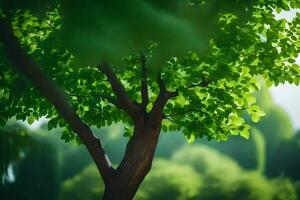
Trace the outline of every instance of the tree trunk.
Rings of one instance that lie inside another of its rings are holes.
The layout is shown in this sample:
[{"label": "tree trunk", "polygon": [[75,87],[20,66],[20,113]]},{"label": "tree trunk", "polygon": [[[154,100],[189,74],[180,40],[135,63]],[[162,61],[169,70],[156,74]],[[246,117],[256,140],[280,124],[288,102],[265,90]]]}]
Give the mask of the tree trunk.
[{"label": "tree trunk", "polygon": [[141,132],[135,133],[129,141],[127,145],[125,154],[123,159],[116,171],[115,175],[110,183],[106,184],[105,191],[102,200],[132,200],[137,190],[145,177],[151,168],[153,158],[159,137],[160,127],[158,128],[148,128]]}]

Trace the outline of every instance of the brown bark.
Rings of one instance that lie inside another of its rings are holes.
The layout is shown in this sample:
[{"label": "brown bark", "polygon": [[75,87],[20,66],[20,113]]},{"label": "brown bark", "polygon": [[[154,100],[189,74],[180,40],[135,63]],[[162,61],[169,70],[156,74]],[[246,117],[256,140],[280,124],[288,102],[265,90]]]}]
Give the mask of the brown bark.
[{"label": "brown bark", "polygon": [[105,192],[103,196],[103,200],[131,200],[134,196],[136,192],[143,180],[150,170],[152,165],[152,162],[159,136],[160,126],[155,128],[146,127],[143,131],[139,133],[135,133],[129,141],[127,145],[125,154],[123,159],[116,171],[116,175],[110,184],[106,185]]}]

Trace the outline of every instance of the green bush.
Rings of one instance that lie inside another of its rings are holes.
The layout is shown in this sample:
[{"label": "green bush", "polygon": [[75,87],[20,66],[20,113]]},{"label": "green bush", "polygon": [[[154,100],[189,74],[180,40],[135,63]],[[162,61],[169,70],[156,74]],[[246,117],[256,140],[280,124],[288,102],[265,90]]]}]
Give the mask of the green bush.
[{"label": "green bush", "polygon": [[186,165],[178,164],[174,162],[161,159],[154,160],[153,166],[151,171],[145,179],[137,193],[135,200],[191,200],[196,198],[199,192],[202,185],[202,177],[190,166]]},{"label": "green bush", "polygon": [[190,165],[195,168],[197,172],[201,174],[216,173],[225,174],[229,177],[235,177],[241,170],[238,164],[232,159],[228,156],[224,155],[220,153],[216,150],[211,148],[204,145],[185,145],[185,146],[177,150],[172,157],[172,160],[180,164]]},{"label": "green bush", "polygon": [[260,174],[256,172],[242,172],[234,179],[228,180],[223,176],[227,177],[226,174],[221,174],[217,173],[208,175],[205,176],[204,181],[205,184],[203,186],[198,197],[198,200],[214,200],[218,199],[225,200],[272,200],[272,188],[268,181]]},{"label": "green bush", "polygon": [[208,147],[204,145],[186,145],[175,152],[172,158],[176,163],[188,165],[194,167],[198,173],[202,174],[203,178],[203,186],[199,192],[197,199],[201,200],[230,199],[230,187],[239,177],[239,175],[242,171],[237,163],[229,157],[220,153],[216,150]]},{"label": "green bush", "polygon": [[297,192],[293,184],[289,179],[280,177],[280,178],[273,179],[271,182],[273,187],[274,192],[273,196],[273,200],[297,200]]},{"label": "green bush", "polygon": [[231,195],[232,195],[230,199],[235,200],[272,200],[272,186],[264,176],[256,172],[243,172],[245,173],[241,174],[239,180],[235,182],[233,186],[232,185],[233,190]]},{"label": "green bush", "polygon": [[257,170],[255,171],[245,171],[239,167],[239,165],[232,159],[216,150],[203,145],[189,145],[191,146],[186,146],[180,149],[173,155],[172,160],[180,164],[186,164],[193,167],[202,175],[203,183],[198,195],[197,199],[202,200],[214,200],[218,199],[227,200],[272,200],[273,196],[272,184]]},{"label": "green bush", "polygon": [[101,195],[102,194],[104,190],[104,186],[102,180],[96,167],[94,164],[90,164],[92,165],[87,166],[82,172],[67,180],[62,183],[60,195],[60,200],[99,200]]},{"label": "green bush", "polygon": [[294,187],[298,198],[300,198],[300,181],[296,181],[294,184]]}]

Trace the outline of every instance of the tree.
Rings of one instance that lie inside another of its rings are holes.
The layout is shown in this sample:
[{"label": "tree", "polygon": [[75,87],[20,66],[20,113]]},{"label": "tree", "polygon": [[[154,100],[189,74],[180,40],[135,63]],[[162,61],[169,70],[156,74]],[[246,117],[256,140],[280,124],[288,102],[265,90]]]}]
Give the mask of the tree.
[{"label": "tree", "polygon": [[[1,8],[0,34],[1,42],[1,108],[0,124],[4,125],[7,119],[14,116],[18,119],[26,120],[30,123],[44,115],[50,119],[48,126],[49,130],[58,126],[66,128],[61,138],[68,142],[75,138],[86,146],[100,173],[105,185],[104,199],[132,199],[143,179],[150,170],[153,157],[161,129],[165,131],[181,130],[190,142],[205,135],[208,139],[225,140],[231,135],[240,135],[248,139],[250,127],[242,117],[243,112],[247,111],[255,123],[265,114],[256,104],[252,92],[258,89],[257,76],[262,75],[269,85],[287,82],[299,84],[300,68],[294,61],[300,51],[299,34],[299,13],[290,23],[284,19],[275,20],[273,12],[300,7],[298,0],[262,1],[174,1],[125,1],[117,0],[112,2],[100,1],[92,1],[83,5],[72,1],[61,1],[50,0],[43,3],[32,1],[26,5],[13,1],[3,1]],[[113,167],[100,141],[92,132],[91,126],[101,127],[121,121],[127,130],[125,134],[129,139],[124,156],[117,168]],[[14,69],[18,70],[23,76],[15,73]]]}]

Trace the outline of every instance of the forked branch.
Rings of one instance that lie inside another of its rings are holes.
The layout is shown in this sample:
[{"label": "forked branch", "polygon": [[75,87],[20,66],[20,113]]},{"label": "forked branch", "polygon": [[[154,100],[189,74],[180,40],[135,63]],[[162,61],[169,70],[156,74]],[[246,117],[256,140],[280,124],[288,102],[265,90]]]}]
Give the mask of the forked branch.
[{"label": "forked branch", "polygon": [[118,107],[124,110],[132,119],[136,119],[137,118],[139,113],[139,109],[137,105],[133,103],[129,97],[128,96],[123,85],[122,84],[116,76],[111,67],[106,63],[103,63],[97,67],[103,73],[104,73],[108,80],[111,86],[113,91],[117,98],[117,107]]},{"label": "forked branch", "polygon": [[159,74],[157,80],[160,90],[160,95],[164,96],[167,100],[173,97],[174,97],[178,96],[178,91],[169,91],[167,90],[164,82],[161,76],[161,74]]},{"label": "forked branch", "polygon": [[154,103],[153,106],[152,110],[150,111],[149,118],[149,122],[151,126],[155,126],[160,123],[163,117],[163,110],[166,104],[169,99],[175,97],[179,95],[178,91],[172,92],[167,90],[163,81],[163,80],[160,73],[157,78],[157,80],[159,87],[160,91],[157,98]]}]

